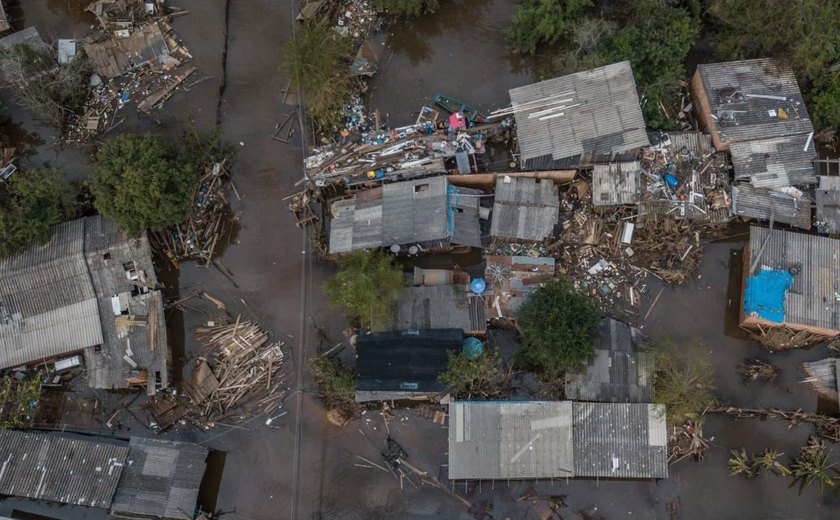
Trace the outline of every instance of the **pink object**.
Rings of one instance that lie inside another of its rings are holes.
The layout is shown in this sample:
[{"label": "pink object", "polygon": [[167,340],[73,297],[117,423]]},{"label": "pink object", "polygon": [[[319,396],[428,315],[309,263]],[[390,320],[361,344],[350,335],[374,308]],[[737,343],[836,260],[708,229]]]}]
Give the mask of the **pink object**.
[{"label": "pink object", "polygon": [[459,111],[459,112],[452,113],[449,117],[449,125],[450,129],[455,130],[466,127],[466,122],[463,113]]}]

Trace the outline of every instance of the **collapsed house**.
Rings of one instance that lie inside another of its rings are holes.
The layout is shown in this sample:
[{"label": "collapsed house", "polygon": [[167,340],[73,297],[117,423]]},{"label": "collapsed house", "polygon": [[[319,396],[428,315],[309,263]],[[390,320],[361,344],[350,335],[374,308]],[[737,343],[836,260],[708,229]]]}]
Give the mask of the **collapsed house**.
[{"label": "collapsed house", "polygon": [[631,152],[650,144],[648,138],[630,62],[625,61],[516,88],[510,90],[511,109],[516,121],[516,132],[520,149],[520,167],[525,170],[558,170],[574,168],[587,162],[587,156],[599,155],[614,156],[623,152]]},{"label": "collapsed house", "polygon": [[451,186],[444,176],[387,184],[358,193],[350,198],[332,202],[329,236],[329,254],[342,254],[364,249],[387,248],[396,253],[417,254],[422,251],[448,251],[458,246],[469,247],[482,247],[479,220],[479,190]]},{"label": "collapsed house", "polygon": [[112,439],[106,441],[77,437],[66,437],[55,434],[5,430],[0,430],[0,457],[4,462],[0,477],[0,494],[67,505],[108,510],[111,515],[121,518],[152,518],[175,519],[192,518],[197,505],[199,491],[205,470],[208,450],[198,444],[132,437],[128,442]]},{"label": "collapsed house", "polygon": [[463,480],[583,478],[645,479],[668,477],[665,405],[631,403],[582,403],[567,401],[459,401],[450,403],[448,466],[449,480]]},{"label": "collapsed house", "polygon": [[434,286],[420,286],[407,288],[396,302],[394,318],[381,327],[376,332],[443,329],[459,329],[468,335],[484,335],[486,331],[486,322],[482,297],[469,291],[466,286],[456,285],[438,285]]},{"label": "collapsed house", "polygon": [[40,34],[35,26],[31,26],[19,31],[15,32],[0,39],[0,49],[9,50],[18,45],[25,45],[35,50],[49,51],[49,47]]},{"label": "collapsed house", "polygon": [[819,232],[833,235],[840,234],[840,177],[835,177],[819,176],[819,185],[815,191],[816,207],[816,228]]},{"label": "collapsed house", "polygon": [[502,176],[496,182],[490,234],[493,239],[512,242],[539,242],[554,235],[559,213],[559,204],[558,189],[551,180]]},{"label": "collapsed house", "polygon": [[566,374],[565,387],[566,398],[578,401],[648,403],[653,401],[653,356],[646,352],[641,352],[638,345],[640,332],[626,324],[607,317],[600,322],[594,358],[586,367],[584,373]]},{"label": "collapsed house", "polygon": [[397,399],[427,398],[445,391],[445,386],[437,379],[447,368],[449,352],[458,352],[463,346],[464,337],[462,329],[439,329],[437,330],[412,330],[376,333],[358,336],[356,344],[356,388],[355,401],[360,402]]},{"label": "collapsed house", "polygon": [[840,333],[840,240],[777,229],[773,230],[752,226],[750,230],[750,238],[743,255],[743,273],[740,324],[751,329],[784,326],[797,331],[806,331],[823,336],[834,336]]},{"label": "collapsed house", "polygon": [[150,396],[158,389],[168,387],[168,350],[162,298],[157,281],[146,234],[131,238],[114,223],[99,216],[92,216],[52,226],[49,243],[31,247],[19,254],[0,261],[0,369],[51,361],[74,354],[83,353],[90,387],[100,389],[122,389],[134,386],[144,387]]},{"label": "collapsed house", "polygon": [[717,151],[730,151],[735,181],[732,191],[732,214],[743,217],[777,221],[810,230],[810,213],[811,201],[806,191],[817,183],[812,162],[816,156],[813,127],[792,69],[788,66],[770,59],[756,59],[731,62],[699,65],[691,83],[691,92],[700,127],[710,134]]},{"label": "collapsed house", "polygon": [[516,320],[521,307],[536,290],[554,277],[556,260],[552,257],[512,256],[486,256],[485,279],[487,287],[484,297],[486,315],[492,320]]}]

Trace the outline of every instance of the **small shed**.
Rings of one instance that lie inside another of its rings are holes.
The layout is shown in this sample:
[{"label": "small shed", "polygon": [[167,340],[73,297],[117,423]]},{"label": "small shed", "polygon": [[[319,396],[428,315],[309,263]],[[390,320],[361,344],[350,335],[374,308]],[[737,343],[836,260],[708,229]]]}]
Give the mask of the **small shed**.
[{"label": "small shed", "polygon": [[641,193],[640,174],[641,168],[638,161],[619,163],[599,164],[593,165],[592,180],[592,204],[597,207],[602,206],[633,205],[639,202]]},{"label": "small shed", "polygon": [[609,154],[622,152],[650,145],[630,63],[624,61],[593,69],[551,79],[512,89],[508,92],[516,122],[517,136],[521,152],[521,168],[527,170],[557,170],[565,168],[566,160],[586,154]]},{"label": "small shed", "polygon": [[438,285],[436,286],[419,286],[407,288],[396,303],[396,312],[393,321],[384,326],[383,331],[397,331],[431,329],[459,329],[470,335],[483,335],[486,331],[486,322],[483,297],[470,292],[466,286],[456,285]]},{"label": "small shed", "polygon": [[753,225],[744,255],[741,316],[741,325],[752,328],[784,325],[795,330],[803,330],[826,336],[840,335],[840,240],[819,236],[778,229],[771,230]]},{"label": "small shed", "polygon": [[819,232],[829,234],[840,234],[840,177],[835,177],[819,176],[819,185],[815,192],[816,204],[816,227]]},{"label": "small shed", "polygon": [[358,336],[356,346],[356,401],[360,402],[395,399],[404,399],[433,396],[445,390],[444,385],[438,381],[438,376],[446,370],[449,352],[457,352],[463,347],[463,331],[459,329],[440,329],[436,330],[411,330],[375,333]]},{"label": "small shed", "polygon": [[504,176],[497,179],[490,234],[495,239],[517,242],[538,242],[552,236],[559,217],[559,199],[557,186],[550,180]]},{"label": "small shed", "polygon": [[626,324],[610,318],[601,320],[594,359],[586,367],[583,373],[566,374],[565,392],[566,398],[581,401],[649,403],[653,401],[652,377],[653,373],[653,358],[649,353],[640,351],[638,344],[640,332]]}]

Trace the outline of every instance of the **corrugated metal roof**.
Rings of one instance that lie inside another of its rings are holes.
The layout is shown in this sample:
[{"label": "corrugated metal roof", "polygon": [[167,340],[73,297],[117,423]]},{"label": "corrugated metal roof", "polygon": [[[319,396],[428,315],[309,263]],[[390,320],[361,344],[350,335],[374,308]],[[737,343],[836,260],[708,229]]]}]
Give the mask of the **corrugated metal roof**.
[{"label": "corrugated metal roof", "polygon": [[[671,141],[671,149],[676,153],[684,153],[684,151],[690,151],[697,155],[703,155],[716,153],[710,135],[702,132],[666,132]],[[654,142],[653,137],[650,142]]]},{"label": "corrugated metal roof", "polygon": [[181,519],[195,511],[200,485],[205,471],[208,449],[196,444],[155,439],[132,437],[129,444],[129,449],[125,467],[113,500],[112,512],[115,516],[130,515],[142,515],[156,518]]},{"label": "corrugated metal roof", "polygon": [[34,245],[17,255],[0,261],[0,369],[71,352],[102,343],[103,339],[94,291],[83,254],[85,220],[81,219],[52,226],[50,241],[43,245]]},{"label": "corrugated metal roof", "polygon": [[589,152],[602,153],[621,152],[644,146],[649,144],[630,63],[625,61],[590,70],[560,77],[509,90],[517,126],[517,134],[524,168],[531,169],[536,167],[528,161],[548,156],[555,161]]},{"label": "corrugated metal roof", "polygon": [[570,401],[458,401],[450,403],[449,418],[449,478],[453,480],[468,479],[521,479],[577,477],[622,478],[667,478],[667,435],[664,406],[633,403],[574,403]]},{"label": "corrugated metal roof", "polygon": [[119,445],[93,442],[44,434],[4,430],[0,430],[0,458],[3,462],[0,472],[0,494],[91,507],[108,508],[114,495],[128,452],[128,447]]},{"label": "corrugated metal roof", "polygon": [[582,374],[566,374],[565,393],[567,398],[575,400],[609,402],[627,402],[644,403],[651,402],[653,398],[651,375],[653,371],[653,358],[648,353],[639,352],[634,339],[636,331],[626,324],[609,318],[601,321],[595,359],[589,363]]},{"label": "corrugated metal roof", "polygon": [[449,186],[446,178],[442,176],[387,184],[358,194],[351,199],[333,202],[330,229],[330,253],[346,253],[354,250],[403,245],[437,243],[442,247],[447,246],[451,238],[453,243],[480,247],[479,216],[477,190]]},{"label": "corrugated metal roof", "polygon": [[503,176],[497,179],[490,236],[508,240],[539,241],[552,235],[559,216],[559,200],[557,188],[552,181],[536,179]]},{"label": "corrugated metal roof", "polygon": [[740,143],[733,143],[730,148],[735,178],[736,181],[749,181],[756,187],[812,186],[818,181],[811,161],[817,156],[812,145],[807,152],[802,150],[808,139],[807,134],[773,139],[765,139]]},{"label": "corrugated metal roof", "polygon": [[35,26],[31,26],[19,31],[18,31],[0,39],[0,48],[9,49],[18,44],[24,44],[45,51],[50,50]]},{"label": "corrugated metal roof", "polygon": [[375,395],[385,395],[389,392],[397,392],[408,395],[436,393],[445,389],[444,385],[438,381],[438,376],[446,369],[449,351],[456,352],[462,348],[463,340],[463,331],[459,329],[438,329],[389,332],[361,335],[357,337],[356,354],[356,401],[370,400]]},{"label": "corrugated metal roof", "polygon": [[382,330],[395,330],[399,331],[425,329],[460,329],[468,333],[483,333],[486,329],[486,319],[484,313],[484,302],[481,297],[468,292],[466,286],[442,285],[440,286],[420,286],[408,288],[396,303],[396,314],[393,322],[385,326]]},{"label": "corrugated metal roof", "polygon": [[594,206],[609,206],[631,204],[637,204],[640,199],[640,165],[638,161],[626,163],[599,164],[593,165],[592,182],[592,201]]},{"label": "corrugated metal roof", "polygon": [[664,405],[631,403],[574,403],[574,476],[583,477],[614,478],[668,478],[667,454],[667,432]]},{"label": "corrugated metal roof", "polygon": [[780,222],[804,229],[811,229],[811,202],[805,197],[797,199],[785,194],[767,189],[755,188],[749,185],[741,184],[732,187],[732,202],[731,211],[733,216],[739,216],[756,219],[769,220],[772,214],[775,222]]},{"label": "corrugated metal roof", "polygon": [[[758,266],[788,271],[792,268],[799,271],[794,275],[793,284],[785,295],[784,314],[784,324],[798,324],[832,330],[840,331],[840,244],[840,240],[814,235],[774,229],[770,238],[763,250]],[[750,230],[750,266],[754,262],[770,230],[766,228],[752,226]]]},{"label": "corrugated metal roof", "polygon": [[[765,58],[712,64],[700,64],[697,68],[703,84],[712,114],[717,117],[716,128],[723,142],[734,142],[799,135],[806,136],[814,130],[794,74],[791,68],[786,64]],[[778,109],[783,109],[786,116],[780,114]]]},{"label": "corrugated metal roof", "polygon": [[450,403],[449,450],[449,479],[519,479],[571,477],[574,466],[572,440],[572,403],[567,401],[499,402],[464,401]]},{"label": "corrugated metal roof", "polygon": [[819,232],[830,234],[836,234],[840,233],[840,177],[833,177],[819,176],[820,185],[815,191],[817,228]]}]

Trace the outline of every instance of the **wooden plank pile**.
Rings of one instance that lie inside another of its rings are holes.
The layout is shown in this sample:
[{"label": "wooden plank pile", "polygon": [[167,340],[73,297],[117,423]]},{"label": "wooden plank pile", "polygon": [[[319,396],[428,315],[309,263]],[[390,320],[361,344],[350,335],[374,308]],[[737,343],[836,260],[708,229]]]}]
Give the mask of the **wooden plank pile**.
[{"label": "wooden plank pile", "polygon": [[[201,375],[201,389],[189,393],[194,396],[206,395],[203,400],[193,403],[200,408],[203,416],[212,422],[234,418],[242,419],[267,413],[280,404],[284,395],[283,386],[284,376],[280,373],[284,360],[281,342],[270,342],[270,334],[252,321],[242,320],[240,315],[234,323],[197,328],[197,336],[202,344],[202,354],[212,368],[212,379],[206,370]],[[212,389],[207,396],[207,389]]]},{"label": "wooden plank pile", "polygon": [[239,196],[226,165],[227,159],[217,163],[206,165],[185,220],[179,224],[166,230],[151,233],[150,237],[153,247],[167,257],[177,269],[181,260],[199,259],[204,261],[203,267],[210,267],[217,246],[228,237],[238,216],[231,213],[227,192],[229,186],[238,200]]}]

